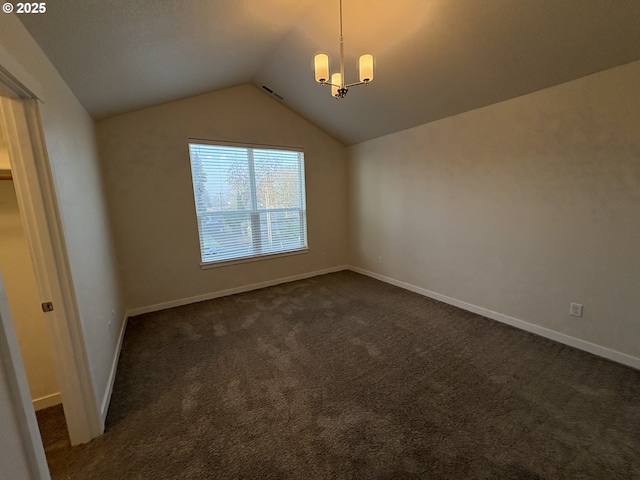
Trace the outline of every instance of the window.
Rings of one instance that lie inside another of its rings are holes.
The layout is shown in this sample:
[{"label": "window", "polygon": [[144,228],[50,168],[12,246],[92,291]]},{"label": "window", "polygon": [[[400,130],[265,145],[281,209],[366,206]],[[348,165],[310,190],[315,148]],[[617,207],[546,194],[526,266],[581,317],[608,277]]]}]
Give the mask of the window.
[{"label": "window", "polygon": [[301,150],[290,148],[217,143],[191,140],[189,145],[202,265],[261,257],[268,255],[306,251],[307,245],[304,168],[304,155]]}]

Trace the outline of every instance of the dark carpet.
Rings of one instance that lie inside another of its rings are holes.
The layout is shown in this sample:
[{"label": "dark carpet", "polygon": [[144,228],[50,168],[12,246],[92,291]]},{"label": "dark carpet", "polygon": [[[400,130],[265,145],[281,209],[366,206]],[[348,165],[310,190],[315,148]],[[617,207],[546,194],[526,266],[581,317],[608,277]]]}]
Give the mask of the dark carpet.
[{"label": "dark carpet", "polygon": [[578,479],[640,479],[640,372],[352,272],[346,271],[131,318],[127,328],[105,434],[86,445],[47,449],[53,479]]}]

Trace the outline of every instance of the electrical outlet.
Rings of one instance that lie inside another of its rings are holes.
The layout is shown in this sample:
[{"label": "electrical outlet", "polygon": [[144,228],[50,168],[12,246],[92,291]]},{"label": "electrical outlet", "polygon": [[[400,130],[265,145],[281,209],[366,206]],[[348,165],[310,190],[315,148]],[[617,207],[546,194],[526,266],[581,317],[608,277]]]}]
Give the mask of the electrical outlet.
[{"label": "electrical outlet", "polygon": [[583,306],[582,304],[572,303],[570,305],[570,315],[578,317],[582,317],[582,312]]},{"label": "electrical outlet", "polygon": [[381,264],[382,264],[383,258],[382,256],[378,256],[378,263]]}]

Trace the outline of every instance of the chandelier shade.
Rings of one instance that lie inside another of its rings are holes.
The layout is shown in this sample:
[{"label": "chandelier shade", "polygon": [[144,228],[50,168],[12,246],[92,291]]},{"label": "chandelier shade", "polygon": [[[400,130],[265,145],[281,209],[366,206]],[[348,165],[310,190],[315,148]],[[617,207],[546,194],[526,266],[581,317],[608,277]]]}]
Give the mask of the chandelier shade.
[{"label": "chandelier shade", "polygon": [[342,83],[342,75],[339,73],[334,73],[331,77],[331,92],[332,96],[338,98],[340,86]]},{"label": "chandelier shade", "polygon": [[317,82],[324,83],[328,81],[329,75],[329,58],[327,54],[321,53],[315,56],[314,59],[315,77]]},{"label": "chandelier shade", "polygon": [[360,82],[367,83],[373,80],[373,64],[374,62],[373,55],[369,54],[365,54],[359,57],[359,74]]}]

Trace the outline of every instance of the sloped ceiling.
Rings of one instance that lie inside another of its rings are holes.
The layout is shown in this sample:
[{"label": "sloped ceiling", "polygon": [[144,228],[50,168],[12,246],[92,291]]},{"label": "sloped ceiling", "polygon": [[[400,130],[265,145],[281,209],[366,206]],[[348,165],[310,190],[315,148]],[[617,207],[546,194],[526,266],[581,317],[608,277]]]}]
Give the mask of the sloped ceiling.
[{"label": "sloped ceiling", "polygon": [[376,60],[375,80],[368,86],[352,87],[344,100],[331,98],[329,88],[314,82],[312,58],[318,51],[330,54],[333,72],[339,68],[339,0],[316,1],[306,0],[59,0],[48,3],[46,14],[18,16],[90,114],[96,119],[188,96],[244,83],[265,85],[283,97],[283,103],[336,138],[349,145],[521,95],[640,59],[640,0],[344,0],[344,34],[347,82],[357,81],[356,60],[361,53],[373,53]]}]

